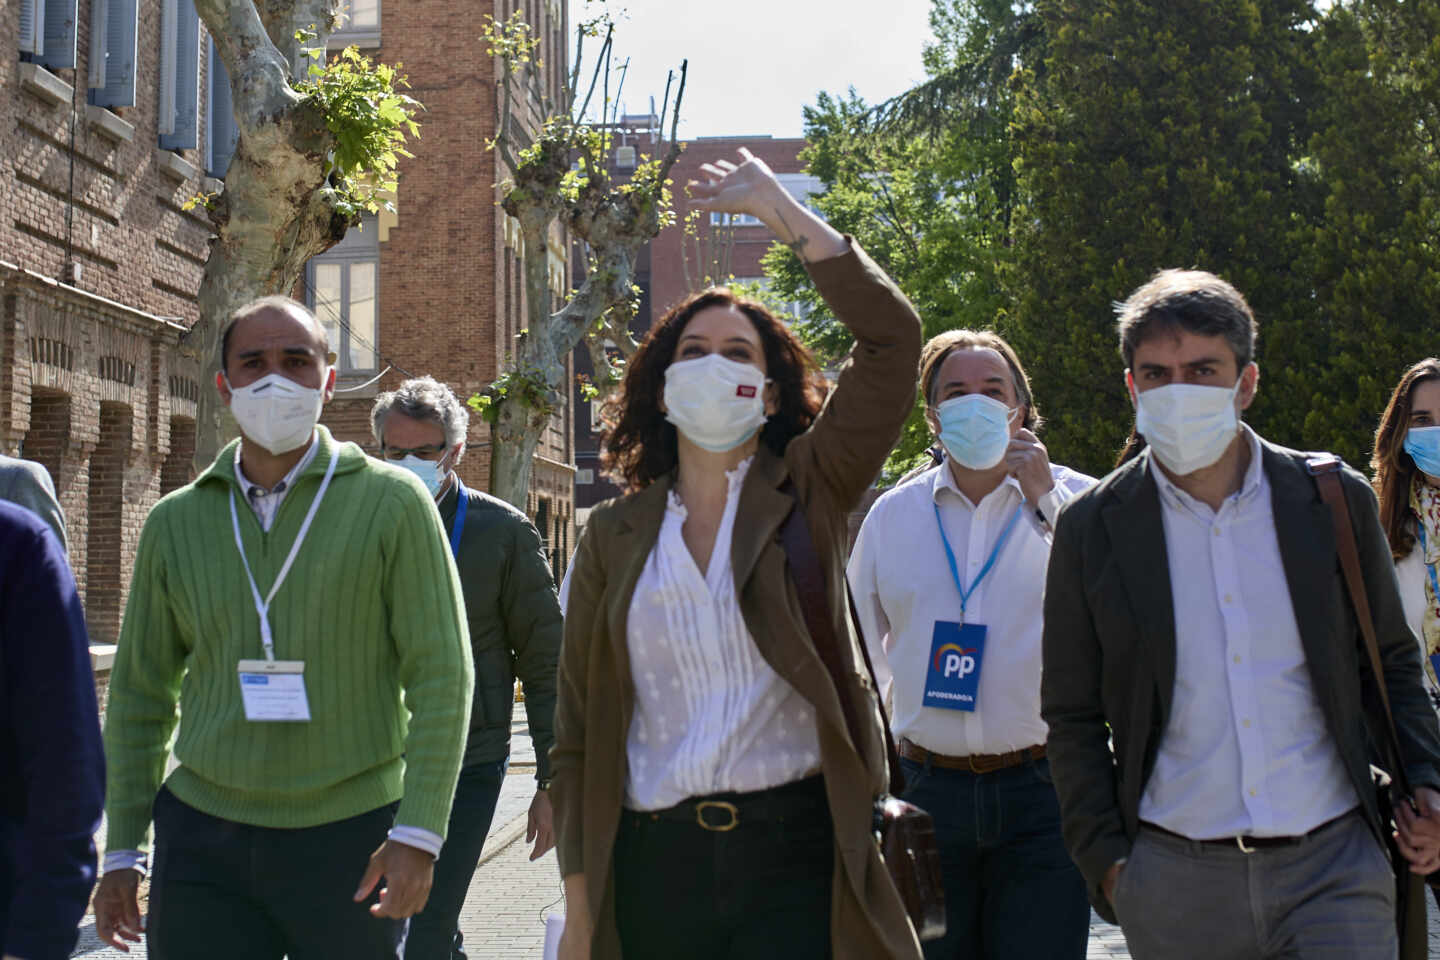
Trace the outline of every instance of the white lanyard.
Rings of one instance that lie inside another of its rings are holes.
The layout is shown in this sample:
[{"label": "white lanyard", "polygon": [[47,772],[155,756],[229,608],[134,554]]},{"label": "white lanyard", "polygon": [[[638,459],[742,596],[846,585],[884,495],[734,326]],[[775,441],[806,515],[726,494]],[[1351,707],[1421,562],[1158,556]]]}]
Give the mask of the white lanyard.
[{"label": "white lanyard", "polygon": [[275,661],[273,637],[268,620],[268,611],[271,603],[284,581],[299,551],[333,476],[338,462],[339,450],[338,445],[331,458],[322,482],[314,498],[288,555],[267,596],[262,600],[259,590],[250,568],[240,532],[233,487],[230,492],[230,509],[235,541],[245,569],[260,622],[262,643],[267,661]]}]

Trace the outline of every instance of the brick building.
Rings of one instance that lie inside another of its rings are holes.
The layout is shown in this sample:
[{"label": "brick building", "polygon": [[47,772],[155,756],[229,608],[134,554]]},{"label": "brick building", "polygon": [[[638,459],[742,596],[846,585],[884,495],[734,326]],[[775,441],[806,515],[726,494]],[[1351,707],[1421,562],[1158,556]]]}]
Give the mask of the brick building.
[{"label": "brick building", "polygon": [[140,527],[158,497],[189,480],[194,444],[200,369],[178,349],[182,335],[198,316],[196,296],[211,231],[203,213],[185,212],[182,203],[204,189],[215,189],[208,129],[208,56],[193,7],[187,19],[173,0],[18,0],[0,5],[0,404],[0,449],[44,463],[54,479],[69,531],[71,558],[103,674],[104,645],[116,637]]},{"label": "brick building", "polygon": [[[685,187],[689,181],[708,179],[700,165],[720,159],[735,161],[742,146],[767,163],[790,193],[801,198],[823,188],[818,179],[805,172],[799,154],[806,144],[805,140],[752,137],[706,137],[684,142],[684,150],[672,169],[675,224],[661,231],[640,255],[635,283],[642,291],[642,303],[631,331],[639,338],[677,302],[713,283],[765,281],[760,261],[776,239],[756,218],[699,212],[692,225]],[[589,508],[621,491],[601,474],[599,459],[600,430],[599,403],[584,403],[577,390],[575,396],[575,502],[578,522],[582,523]],[[654,154],[659,134],[657,117],[624,117],[619,131],[612,173],[622,177],[635,166],[637,154]],[[573,355],[578,373],[588,375],[594,370],[583,347]]]},{"label": "brick building", "polygon": [[[421,139],[408,145],[415,158],[401,162],[397,214],[364,224],[307,267],[303,296],[329,326],[340,361],[339,391],[323,419],[338,436],[375,451],[368,420],[376,393],[396,386],[407,376],[428,374],[448,384],[463,398],[476,394],[505,371],[515,334],[526,326],[519,226],[497,206],[497,184],[504,176],[497,152],[485,149],[496,128],[495,67],[485,53],[477,26],[488,12],[501,21],[518,10],[540,39],[547,83],[552,91],[564,81],[568,28],[566,4],[560,0],[482,0],[469,6],[463,19],[471,28],[457,30],[454,4],[442,0],[355,0],[352,20],[331,39],[332,49],[354,43],[385,62],[402,64],[413,94],[423,105]],[[546,539],[558,579],[573,545],[573,485],[571,407],[568,403],[554,419],[536,454],[528,511]],[[466,484],[486,490],[489,476],[489,425],[472,415],[468,452],[458,471]],[[558,231],[551,239],[549,258],[551,295],[562,296],[567,286],[565,238]]]},{"label": "brick building", "polygon": [[[197,296],[212,230],[202,210],[185,211],[184,202],[199,193],[220,191],[234,136],[227,81],[190,0],[14,0],[0,4],[0,392],[0,450],[44,463],[55,480],[70,535],[71,556],[101,668],[118,628],[140,529],[153,503],[192,476],[197,397],[204,388],[200,364],[181,349],[182,336],[198,317]],[[388,63],[403,59],[417,95],[426,105],[424,137],[402,171],[401,214],[356,232],[307,274],[306,292],[313,298],[315,276],[343,294],[316,306],[345,318],[333,331],[347,387],[372,380],[382,367],[366,351],[396,367],[377,383],[343,395],[325,418],[342,437],[368,442],[367,412],[376,390],[398,382],[401,370],[434,374],[466,396],[496,377],[505,344],[523,324],[516,235],[494,205],[497,160],[484,146],[494,128],[493,71],[475,30],[454,30],[453,6],[436,0],[353,0],[351,21],[335,41],[374,47]],[[569,409],[541,445],[531,506],[561,564],[572,542]],[[543,50],[557,78],[565,64],[565,9],[557,0],[495,0],[497,19],[518,8],[542,28]],[[488,428],[476,417],[465,482],[486,486]],[[563,243],[556,239],[556,282],[563,285]]]}]

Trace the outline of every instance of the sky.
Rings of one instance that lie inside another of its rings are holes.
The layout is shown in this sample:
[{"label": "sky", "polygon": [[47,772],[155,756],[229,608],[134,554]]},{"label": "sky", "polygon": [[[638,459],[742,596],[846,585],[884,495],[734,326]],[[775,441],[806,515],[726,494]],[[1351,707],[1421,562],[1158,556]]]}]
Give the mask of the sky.
[{"label": "sky", "polygon": [[[659,110],[668,71],[688,57],[689,69],[679,132],[681,138],[736,135],[803,136],[803,107],[814,103],[820,90],[843,95],[852,85],[867,102],[879,102],[924,80],[921,53],[930,33],[928,19],[930,0],[665,0],[611,0],[610,9],[616,14],[615,63],[631,59],[621,98],[626,113],[646,114],[652,94]],[[583,0],[569,0],[571,26],[593,17],[600,4]],[[586,40],[587,68],[595,66],[587,54],[599,45]]]}]

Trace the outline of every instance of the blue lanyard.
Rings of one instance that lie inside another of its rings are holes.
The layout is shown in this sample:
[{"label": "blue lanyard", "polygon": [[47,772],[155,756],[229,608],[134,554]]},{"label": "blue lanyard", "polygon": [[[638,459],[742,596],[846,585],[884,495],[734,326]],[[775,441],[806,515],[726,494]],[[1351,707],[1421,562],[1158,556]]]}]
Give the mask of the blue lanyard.
[{"label": "blue lanyard", "polygon": [[991,551],[984,565],[967,590],[962,584],[955,556],[945,532],[938,504],[933,504],[941,538],[954,582],[961,597],[961,620],[964,621],[966,607],[970,598],[994,565],[1002,549],[1019,519],[1024,507],[1024,501],[1017,507]]},{"label": "blue lanyard", "polygon": [[457,493],[457,500],[456,513],[452,525],[450,536],[450,544],[452,548],[452,553],[457,561],[460,547],[461,537],[464,528],[468,504],[468,498],[466,489],[457,474],[455,478]]},{"label": "blue lanyard", "polygon": [[1437,582],[1437,576],[1435,565],[1425,561],[1426,543],[1426,538],[1423,520],[1417,524],[1419,537],[1419,541],[1422,553],[1422,562],[1426,566],[1431,584],[1432,596],[1440,602],[1440,582]]}]

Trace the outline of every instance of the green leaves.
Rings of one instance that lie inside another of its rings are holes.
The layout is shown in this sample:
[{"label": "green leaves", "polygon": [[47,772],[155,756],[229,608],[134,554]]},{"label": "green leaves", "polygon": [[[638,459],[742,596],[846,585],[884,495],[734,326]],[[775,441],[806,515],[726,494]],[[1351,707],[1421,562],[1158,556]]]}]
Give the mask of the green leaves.
[{"label": "green leaves", "polygon": [[[401,91],[410,85],[398,67],[373,61],[352,45],[326,61],[323,48],[307,48],[311,61],[307,78],[294,86],[305,100],[319,108],[336,144],[331,160],[333,169],[328,186],[339,212],[350,217],[392,209],[399,159],[414,157],[405,147],[408,138],[419,138],[419,125],[414,116],[422,108],[419,102]],[[302,42],[315,37],[313,31],[298,31],[295,37]]]}]

